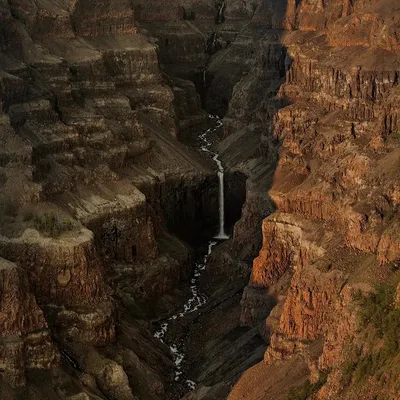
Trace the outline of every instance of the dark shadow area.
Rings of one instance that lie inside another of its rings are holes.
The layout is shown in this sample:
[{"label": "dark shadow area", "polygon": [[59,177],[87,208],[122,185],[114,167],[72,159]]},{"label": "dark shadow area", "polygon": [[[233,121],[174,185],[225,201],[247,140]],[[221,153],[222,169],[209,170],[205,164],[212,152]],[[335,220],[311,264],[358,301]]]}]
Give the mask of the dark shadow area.
[{"label": "dark shadow area", "polygon": [[[262,359],[267,343],[259,329],[276,300],[267,293],[260,303],[268,306],[252,321],[253,327],[241,323],[243,291],[249,277],[253,258],[257,255],[262,242],[261,223],[275,209],[268,194],[277,165],[281,142],[275,137],[274,116],[277,110],[285,105],[285,100],[275,98],[290,63],[280,39],[282,32],[281,24],[286,11],[286,2],[281,0],[263,0],[251,19],[245,12],[243,19],[231,17],[230,4],[236,2],[240,10],[242,1],[193,2],[193,9],[187,10],[178,6],[181,17],[177,20],[164,2],[150,1],[135,7],[135,17],[158,41],[160,61],[166,72],[172,76],[191,80],[194,84],[205,112],[226,117],[226,130],[220,138],[230,140],[221,159],[226,166],[225,183],[225,224],[231,239],[220,243],[209,265],[210,272],[201,287],[210,299],[206,306],[177,328],[176,337],[184,339],[187,353],[184,378],[199,382],[199,390],[206,389],[208,398],[224,399],[243,372]],[[145,181],[140,189],[148,200],[140,220],[126,222],[125,214],[118,215],[118,225],[100,217],[89,228],[96,232],[104,232],[104,236],[94,240],[109,243],[107,248],[98,246],[111,260],[132,263],[147,260],[149,252],[144,239],[160,228],[158,240],[166,233],[172,233],[190,245],[203,251],[206,243],[218,233],[218,178],[206,173],[201,178],[183,177],[178,175],[161,181],[156,174],[157,183]],[[53,117],[63,125],[58,108],[49,94],[41,94],[34,84],[38,68],[44,67],[39,64],[22,70],[18,64],[13,69],[24,78],[11,79],[9,73],[2,79],[4,112],[17,103],[37,98],[50,100],[49,111],[38,109],[38,122],[54,124]],[[108,83],[104,77],[113,76],[113,63],[104,69],[97,57],[84,76],[80,77],[82,65],[49,64],[47,76],[54,78],[50,83],[66,82],[76,84],[79,80],[97,88]],[[166,382],[173,381],[171,360],[160,366],[161,352],[150,352],[156,345],[151,336],[148,347],[143,349],[143,360],[150,360],[151,368],[145,370],[135,388],[141,386],[145,397],[147,388],[141,380],[147,373],[156,391]],[[96,31],[96,18],[80,18],[80,13],[91,16],[93,2],[81,2],[72,19],[79,35],[99,37],[110,30],[106,24]],[[151,82],[148,86],[134,87],[135,91],[150,92],[155,99],[149,99],[150,108],[173,114],[173,105],[165,92]],[[58,166],[34,149],[32,156],[34,163],[33,180],[42,180]],[[52,182],[45,182],[45,199],[57,190],[67,191],[85,180],[77,174],[73,181],[68,174],[61,174],[66,188],[51,187]],[[115,136],[109,132],[93,139],[93,148],[99,147],[98,157],[107,157],[113,148],[105,141]],[[84,106],[85,98],[78,89],[67,95],[68,88],[60,87],[60,96],[65,96],[64,103]],[[80,364],[68,349],[60,349],[64,364],[80,373]],[[151,68],[137,71],[138,77],[158,75],[157,57],[154,52],[149,57]],[[19,131],[25,123],[25,109],[15,109],[10,125]],[[169,279],[189,290],[190,272],[179,271]],[[84,116],[86,125],[90,123],[88,132],[96,134],[102,118],[90,113]],[[171,267],[168,260],[147,281],[150,286]],[[125,306],[132,313],[136,312],[135,303],[130,301],[138,293],[128,287]],[[136,61],[148,57],[139,53],[125,62],[131,67],[146,63]],[[138,332],[127,329],[126,338],[135,342]],[[138,277],[154,267],[150,258],[149,266],[137,271]],[[77,151],[82,166],[92,161]],[[134,268],[118,271],[123,281]],[[150,336],[149,321],[143,322],[140,327]],[[114,179],[110,172],[99,168],[95,172]],[[177,399],[175,385],[171,393],[163,399]],[[66,165],[65,170],[69,171],[70,157],[60,158]],[[139,286],[136,275],[126,284]],[[152,8],[157,2],[159,7],[152,21]],[[115,102],[115,109],[119,110],[125,96],[121,94],[121,103]],[[135,358],[132,370],[142,370]],[[5,155],[0,157],[0,164],[9,164]],[[130,20],[123,20],[117,26],[129,26]],[[152,221],[148,231],[141,230],[148,221]],[[121,244],[123,234],[128,238],[135,238],[134,242],[127,240]],[[152,373],[162,369],[162,379]],[[104,103],[110,98],[105,88]],[[108,18],[113,12],[107,9],[104,14]],[[127,36],[132,36],[136,27],[132,27]],[[115,153],[116,164],[121,157]],[[171,88],[178,89],[178,85],[170,84]],[[110,58],[114,50],[107,50]],[[97,74],[98,81],[90,81]],[[143,347],[139,340],[135,347]],[[130,111],[136,105],[125,107]],[[118,120],[127,118],[118,114]],[[47,20],[59,20],[58,16]],[[119,329],[128,328],[120,324]]]},{"label": "dark shadow area", "polygon": [[194,73],[189,79],[193,82],[200,97],[202,108],[206,110],[205,105],[205,101],[208,90],[209,85],[212,81],[213,80],[213,76],[209,74],[205,68],[202,68],[202,69]]},{"label": "dark shadow area", "polygon": [[[226,32],[238,22],[229,19],[229,5],[222,1],[215,2],[214,25],[209,24],[202,39],[199,34],[191,47],[187,41],[188,52],[186,64],[177,45],[171,49],[171,39],[167,50],[161,41],[160,56],[168,74],[193,81],[200,97],[203,109],[211,114],[224,117],[225,128],[220,137],[226,144],[221,158],[225,166],[229,166],[225,174],[225,219],[227,230],[232,238],[235,229],[234,241],[230,240],[219,245],[210,259],[206,276],[202,280],[201,289],[210,297],[207,305],[201,308],[201,312],[188,319],[176,334],[185,344],[188,356],[185,360],[185,378],[198,382],[201,389],[207,387],[207,396],[211,398],[224,399],[243,372],[262,360],[268,344],[269,332],[261,328],[277,301],[266,288],[248,287],[249,296],[254,295],[259,308],[255,310],[251,321],[243,322],[243,311],[247,304],[243,300],[243,291],[249,279],[253,260],[258,254],[262,244],[262,221],[276,209],[268,193],[272,185],[282,143],[277,136],[274,124],[276,111],[287,105],[286,99],[276,96],[284,80],[292,62],[281,42],[287,1],[273,0],[264,0],[254,11],[251,21],[243,22],[235,35]],[[218,189],[216,180],[192,195],[168,193],[164,203],[168,216],[167,227],[181,238],[193,244],[208,240],[215,232],[217,227]],[[184,385],[174,385],[166,398],[181,398],[187,390]],[[212,344],[212,353],[200,350]],[[192,52],[199,51],[201,45],[203,53],[194,56]],[[228,172],[233,165],[236,172]],[[242,172],[238,165],[244,165]]]},{"label": "dark shadow area", "polygon": [[[286,4],[276,0],[264,0],[256,10],[251,23],[225,48],[228,39],[219,33],[211,34],[206,51],[209,57],[203,70],[199,70],[191,76],[201,97],[203,107],[207,112],[225,117],[226,134],[221,139],[227,143],[222,158],[223,162],[233,165],[245,165],[244,172],[226,173],[225,186],[225,213],[227,226],[235,226],[235,239],[222,244],[215,250],[208,266],[207,275],[202,282],[202,289],[210,296],[209,301],[197,317],[191,319],[187,326],[184,338],[189,356],[185,363],[188,378],[200,383],[199,393],[207,387],[207,397],[219,399],[226,398],[234,384],[244,372],[262,360],[267,347],[270,333],[265,327],[265,320],[277,303],[277,299],[268,293],[268,289],[248,286],[246,295],[255,300],[247,304],[243,291],[250,274],[253,260],[258,254],[262,244],[262,221],[277,209],[268,193],[272,185],[282,143],[275,131],[275,114],[279,109],[288,105],[287,100],[277,96],[280,87],[285,81],[291,62],[285,47],[281,43]],[[212,353],[197,349],[205,344],[212,345]],[[220,42],[222,46],[214,52],[213,44]],[[185,393],[181,386],[178,390],[180,397]],[[218,331],[218,339],[210,332]],[[244,206],[238,211],[239,204]],[[250,307],[259,307],[252,311]],[[191,395],[196,398],[196,391]],[[225,23],[230,22],[226,16]]]},{"label": "dark shadow area", "polygon": [[177,186],[173,186],[169,189],[165,188],[164,192],[161,197],[161,206],[168,231],[179,237],[180,239],[194,247],[207,243],[210,237],[216,234],[218,223],[218,183],[216,177],[210,177],[196,185],[190,186],[183,184]]},{"label": "dark shadow area", "polygon": [[[217,176],[208,178],[196,185],[191,186],[183,184],[177,186],[171,184],[171,189],[165,188],[162,190],[160,207],[164,216],[168,231],[174,234],[187,243],[194,247],[202,246],[218,233],[219,212],[218,193],[219,189]],[[235,224],[240,218],[242,209],[246,196],[246,176],[239,172],[225,174],[225,224],[226,232],[231,235]]]},{"label": "dark shadow area", "polygon": [[184,7],[183,8],[183,19],[185,20],[194,21],[196,18],[195,12],[191,10]]},{"label": "dark shadow area", "polygon": [[227,231],[231,236],[234,225],[240,219],[243,205],[244,205],[246,198],[246,177],[244,173],[238,172],[225,174],[225,222]]}]

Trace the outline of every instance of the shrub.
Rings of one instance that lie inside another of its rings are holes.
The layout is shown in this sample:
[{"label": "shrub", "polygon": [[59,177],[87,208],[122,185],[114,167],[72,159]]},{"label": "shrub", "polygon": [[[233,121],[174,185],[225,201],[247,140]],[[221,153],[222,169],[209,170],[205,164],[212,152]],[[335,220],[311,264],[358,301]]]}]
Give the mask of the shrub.
[{"label": "shrub", "polygon": [[353,298],[361,302],[360,319],[361,324],[364,328],[370,325],[374,326],[376,336],[369,345],[371,352],[378,340],[382,340],[383,344],[379,351],[371,353],[355,362],[349,362],[344,365],[342,373],[344,384],[349,384],[353,375],[356,381],[359,381],[378,372],[388,361],[396,355],[399,350],[400,346],[399,330],[400,326],[400,310],[396,308],[394,300],[396,291],[395,285],[378,285],[375,292],[363,297],[360,292],[355,293]]},{"label": "shrub", "polygon": [[383,350],[387,357],[393,356],[399,350],[399,339],[398,330],[400,326],[400,310],[395,307],[394,301],[396,289],[394,285],[379,285],[376,292],[366,297],[362,300],[362,309],[361,313],[362,323],[365,327],[370,322],[375,328],[379,337],[384,339],[384,346]]},{"label": "shrub", "polygon": [[368,355],[366,358],[362,359],[358,362],[354,373],[356,381],[359,381],[371,375],[376,371],[377,365],[376,360],[377,362],[376,357],[374,359],[372,355]]},{"label": "shrub", "polygon": [[56,215],[52,213],[45,213],[43,214],[37,214],[33,216],[33,224],[36,229],[41,232],[47,234],[52,237],[56,237],[64,232],[73,230],[75,225],[70,219],[66,218],[61,219]]},{"label": "shrub", "polygon": [[313,394],[320,390],[325,383],[326,383],[328,374],[320,374],[319,380],[314,385],[308,380],[301,385],[296,387],[291,387],[289,391],[283,400],[305,400]]},{"label": "shrub", "polygon": [[290,388],[289,392],[288,393],[284,398],[284,400],[306,400],[308,396],[312,393],[311,390],[312,386],[309,380],[307,380],[304,384],[299,386]]},{"label": "shrub", "polygon": [[23,220],[25,222],[33,220],[34,216],[33,212],[32,211],[28,211],[24,213]]},{"label": "shrub", "polygon": [[18,209],[17,205],[13,202],[9,200],[2,204],[2,211],[4,215],[11,217],[16,217],[18,213]]},{"label": "shrub", "polygon": [[0,203],[0,226],[2,234],[6,234],[3,229],[6,225],[7,224],[12,223],[15,218],[17,217],[18,213],[18,208],[15,203],[14,203],[9,200],[7,200]]},{"label": "shrub", "polygon": [[7,181],[7,176],[2,172],[0,172],[0,187],[4,185]]},{"label": "shrub", "polygon": [[350,383],[354,372],[358,364],[352,361],[347,361],[344,365],[342,369],[342,383],[344,386],[348,386]]},{"label": "shrub", "polygon": [[391,134],[393,138],[400,139],[400,131],[393,131]]}]

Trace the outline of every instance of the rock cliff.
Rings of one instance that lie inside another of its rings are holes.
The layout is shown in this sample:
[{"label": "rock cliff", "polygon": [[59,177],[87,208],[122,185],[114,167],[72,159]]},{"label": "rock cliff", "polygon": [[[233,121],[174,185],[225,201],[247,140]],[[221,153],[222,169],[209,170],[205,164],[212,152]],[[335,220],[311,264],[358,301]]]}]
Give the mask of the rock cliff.
[{"label": "rock cliff", "polygon": [[[281,375],[251,389],[253,379],[270,376],[275,366],[295,364],[301,369],[301,360],[308,365],[309,388],[299,380],[288,395],[281,389],[282,398],[305,398],[334,399],[373,398],[384,393],[389,398],[398,398],[398,390],[387,377],[395,375],[393,365],[397,352],[383,354],[370,346],[374,335],[373,323],[360,317],[365,311],[358,297],[369,298],[377,283],[389,288],[398,278],[397,202],[394,198],[399,163],[397,115],[399,111],[392,102],[397,93],[399,69],[398,12],[394,3],[389,1],[327,2],[288,2],[280,36],[280,44],[285,47],[289,59],[284,78],[273,99],[253,108],[253,119],[249,123],[263,124],[268,115],[269,127],[264,134],[268,150],[275,140],[279,142],[278,159],[269,191],[270,198],[277,210],[265,219],[262,226],[263,242],[259,256],[254,260],[250,280],[242,299],[241,323],[245,325],[260,325],[269,344],[263,363],[249,371],[239,381],[229,397],[235,399],[248,392],[255,398],[262,393],[267,398],[275,398]],[[230,106],[234,104],[236,91],[242,99],[252,77],[246,77],[236,85]],[[371,367],[366,365],[371,358],[381,358]],[[255,94],[251,88],[250,98]]]},{"label": "rock cliff", "polygon": [[[138,33],[137,21],[140,10],[129,2],[56,2],[6,1],[1,4],[0,52],[1,156],[1,276],[1,391],[11,398],[23,391],[28,399],[49,397],[129,399],[145,396],[159,399],[171,377],[172,366],[170,352],[152,337],[149,322],[176,307],[192,270],[192,248],[171,234],[183,237],[190,243],[196,242],[216,225],[216,178],[211,164],[176,140],[186,130],[208,124],[194,84],[181,78],[168,77],[160,68],[158,49],[150,35]],[[35,375],[43,369],[42,379]]]}]

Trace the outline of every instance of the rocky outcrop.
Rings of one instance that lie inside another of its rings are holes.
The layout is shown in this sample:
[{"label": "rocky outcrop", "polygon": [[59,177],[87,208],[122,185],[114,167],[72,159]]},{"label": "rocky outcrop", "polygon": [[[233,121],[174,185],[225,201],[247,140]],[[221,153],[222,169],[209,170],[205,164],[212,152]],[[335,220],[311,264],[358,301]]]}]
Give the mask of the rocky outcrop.
[{"label": "rocky outcrop", "polygon": [[[252,325],[266,317],[278,300],[279,293],[283,293],[283,287],[287,286],[284,281],[295,272],[299,271],[312,260],[321,256],[325,251],[320,242],[329,239],[332,234],[325,234],[319,226],[286,214],[274,213],[263,221],[263,245],[258,257],[254,259],[249,283],[244,293],[242,301],[242,311],[241,322],[245,325]],[[275,288],[279,281],[282,286],[277,292]],[[265,302],[269,303],[269,307],[265,307]]]},{"label": "rocky outcrop", "polygon": [[107,295],[104,279],[103,266],[96,251],[92,233],[87,230],[71,233],[57,239],[43,238],[37,231],[27,230],[21,238],[10,240],[3,239],[1,246],[3,255],[22,266],[27,272],[39,304],[48,310],[49,316],[58,327],[57,334],[66,341],[72,340],[80,342],[100,345],[115,340],[115,330],[113,314],[114,308]]},{"label": "rocky outcrop", "polygon": [[13,386],[20,386],[26,384],[26,372],[31,369],[48,369],[59,364],[60,356],[51,338],[47,323],[42,310],[38,306],[34,294],[31,290],[26,272],[15,264],[5,259],[0,259],[0,301],[1,339],[0,352],[1,376]]},{"label": "rocky outcrop", "polygon": [[[25,386],[28,394],[33,384],[25,370],[58,368],[60,359],[54,341],[60,349],[63,362],[61,366],[71,376],[80,375],[82,391],[73,391],[77,396],[98,395],[116,399],[163,395],[172,367],[168,349],[151,338],[149,319],[171,312],[184,291],[192,270],[192,249],[170,233],[195,241],[200,237],[199,230],[212,230],[215,223],[215,175],[209,163],[177,141],[191,130],[205,126],[207,121],[193,83],[183,79],[167,77],[160,67],[159,48],[146,32],[138,33],[138,19],[143,20],[145,14],[137,2],[111,1],[46,3],[28,1],[8,1],[1,5],[0,64],[1,143],[0,168],[1,239],[0,254],[15,264],[4,277],[3,305],[11,331],[5,330],[0,359],[3,379],[14,386]],[[14,289],[19,296],[10,296]]]},{"label": "rocky outcrop", "polygon": [[[375,284],[386,280],[397,267],[397,204],[393,197],[397,175],[393,168],[398,162],[397,141],[397,110],[391,100],[397,96],[399,67],[398,62],[398,43],[393,25],[398,17],[390,18],[386,11],[395,9],[392,1],[356,2],[294,2],[288,2],[280,27],[286,30],[279,37],[280,45],[286,47],[287,58],[283,62],[286,77],[276,94],[271,92],[263,98],[251,85],[252,73],[236,85],[231,105],[235,106],[235,93],[239,93],[238,106],[245,116],[250,114],[246,107],[256,97],[247,126],[243,127],[243,115],[236,121],[226,118],[232,126],[232,137],[239,138],[238,128],[250,140],[250,126],[258,123],[264,127],[263,150],[270,154],[274,140],[278,143],[279,156],[269,190],[270,197],[277,210],[267,217],[272,208],[263,217],[263,244],[258,257],[254,260],[250,280],[242,298],[241,324],[256,326],[265,318],[264,334],[271,344],[264,357],[265,371],[300,355],[308,365],[311,382],[317,382],[325,372],[329,374],[327,383],[317,394],[318,399],[339,398],[354,399],[355,391],[346,389],[342,376],[344,365],[352,357],[348,350],[353,337],[361,338],[359,328],[359,310],[353,299],[358,290],[365,294]],[[255,15],[256,21],[266,22],[268,7],[264,4]],[[372,384],[362,392],[367,399],[375,393]],[[239,381],[238,388],[246,384]]]}]

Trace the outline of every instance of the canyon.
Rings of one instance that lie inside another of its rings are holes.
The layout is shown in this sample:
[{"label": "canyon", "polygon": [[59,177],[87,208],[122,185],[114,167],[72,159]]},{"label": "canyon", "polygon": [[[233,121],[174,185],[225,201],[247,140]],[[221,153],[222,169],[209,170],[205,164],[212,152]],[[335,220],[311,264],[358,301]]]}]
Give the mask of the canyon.
[{"label": "canyon", "polygon": [[400,9],[397,0],[4,0],[0,4],[0,397],[5,400],[86,399],[128,400],[153,399],[395,400],[400,398],[400,307],[400,91]]}]

